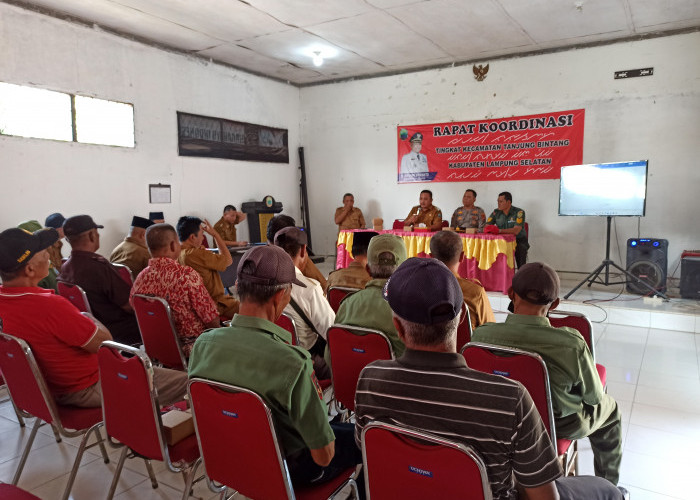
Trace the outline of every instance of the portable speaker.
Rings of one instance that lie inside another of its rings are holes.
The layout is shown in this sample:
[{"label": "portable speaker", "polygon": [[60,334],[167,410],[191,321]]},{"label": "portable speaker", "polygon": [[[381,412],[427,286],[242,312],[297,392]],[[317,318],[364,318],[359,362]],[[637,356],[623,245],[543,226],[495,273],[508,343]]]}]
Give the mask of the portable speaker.
[{"label": "portable speaker", "polygon": [[700,300],[700,253],[684,252],[681,261],[681,270],[680,293],[683,298]]},{"label": "portable speaker", "polygon": [[[662,292],[666,292],[668,239],[642,238],[632,238],[627,240],[627,264],[626,271],[633,275],[646,283],[654,289]],[[650,294],[650,290],[639,283],[635,282],[628,282],[626,288],[628,292],[644,295]]]}]

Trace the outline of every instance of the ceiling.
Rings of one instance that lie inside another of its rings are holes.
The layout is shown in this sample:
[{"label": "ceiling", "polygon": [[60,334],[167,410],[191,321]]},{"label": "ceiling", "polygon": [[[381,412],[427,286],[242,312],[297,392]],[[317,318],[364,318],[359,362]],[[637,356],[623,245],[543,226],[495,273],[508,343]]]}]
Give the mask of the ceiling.
[{"label": "ceiling", "polygon": [[[653,35],[700,27],[700,0],[9,0],[14,4],[26,6],[60,17],[66,17],[97,25],[104,29],[298,85],[373,76],[474,61],[487,61],[491,58]],[[319,68],[312,63],[313,50],[336,52]]]}]

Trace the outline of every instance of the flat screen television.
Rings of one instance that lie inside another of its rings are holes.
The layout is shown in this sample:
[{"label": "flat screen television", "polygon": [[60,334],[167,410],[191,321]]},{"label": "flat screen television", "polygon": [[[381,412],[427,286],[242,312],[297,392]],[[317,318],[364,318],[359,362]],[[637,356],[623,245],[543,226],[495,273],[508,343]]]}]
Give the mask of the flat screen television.
[{"label": "flat screen television", "polygon": [[645,208],[647,172],[648,160],[637,161],[565,166],[561,168],[559,206],[559,215],[566,216],[645,216]]}]

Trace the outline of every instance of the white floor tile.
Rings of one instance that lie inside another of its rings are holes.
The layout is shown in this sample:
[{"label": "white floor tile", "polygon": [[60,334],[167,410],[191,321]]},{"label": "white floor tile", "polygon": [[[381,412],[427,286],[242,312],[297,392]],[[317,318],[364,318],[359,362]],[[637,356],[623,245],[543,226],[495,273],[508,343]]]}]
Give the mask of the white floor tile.
[{"label": "white floor tile", "polygon": [[632,424],[628,428],[627,436],[624,448],[624,453],[630,452],[657,457],[673,457],[673,460],[693,462],[697,454],[697,450],[700,445],[700,439],[697,438]]},{"label": "white floor tile", "polygon": [[630,424],[665,431],[694,439],[700,439],[700,413],[691,413],[678,410],[670,411],[666,407],[656,406],[638,403],[634,403],[630,419]]},{"label": "white floor tile", "polygon": [[700,413],[700,396],[688,396],[688,394],[682,391],[656,388],[642,386],[638,386],[635,395],[635,403],[640,403],[649,405],[666,407],[668,411],[682,411],[694,413]]},{"label": "white floor tile", "polygon": [[646,328],[650,327],[651,321],[651,314],[649,311],[645,311],[633,309],[620,309],[614,308],[609,310],[608,319],[609,323],[620,325],[627,325]]},{"label": "white floor tile", "polygon": [[618,402],[622,401],[626,401],[630,402],[634,401],[634,397],[636,388],[636,384],[627,383],[621,382],[617,382],[608,380],[607,384],[608,394],[612,396]]},{"label": "white floor tile", "polygon": [[624,452],[623,457],[620,480],[621,483],[635,486],[653,493],[688,500],[697,500],[697,464],[694,460],[688,462],[675,460],[672,456],[665,456],[661,457],[631,452]]},{"label": "white floor tile", "polygon": [[650,318],[650,326],[653,328],[657,328],[667,330],[672,330],[684,332],[694,332],[695,328],[695,318],[693,315],[656,312],[652,312]]}]

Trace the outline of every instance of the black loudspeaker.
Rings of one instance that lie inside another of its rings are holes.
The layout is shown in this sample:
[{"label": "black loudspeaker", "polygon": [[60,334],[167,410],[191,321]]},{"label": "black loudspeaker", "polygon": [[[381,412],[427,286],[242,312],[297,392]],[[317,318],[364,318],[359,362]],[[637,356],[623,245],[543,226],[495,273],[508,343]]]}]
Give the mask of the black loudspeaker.
[{"label": "black loudspeaker", "polygon": [[681,260],[681,270],[680,293],[683,298],[700,300],[700,253],[689,253],[688,254],[684,253]]},{"label": "black loudspeaker", "polygon": [[[643,281],[656,290],[666,292],[668,239],[641,238],[627,240],[627,262],[626,271]],[[626,286],[627,292],[645,295],[651,293],[648,288],[637,282],[628,281]]]}]

